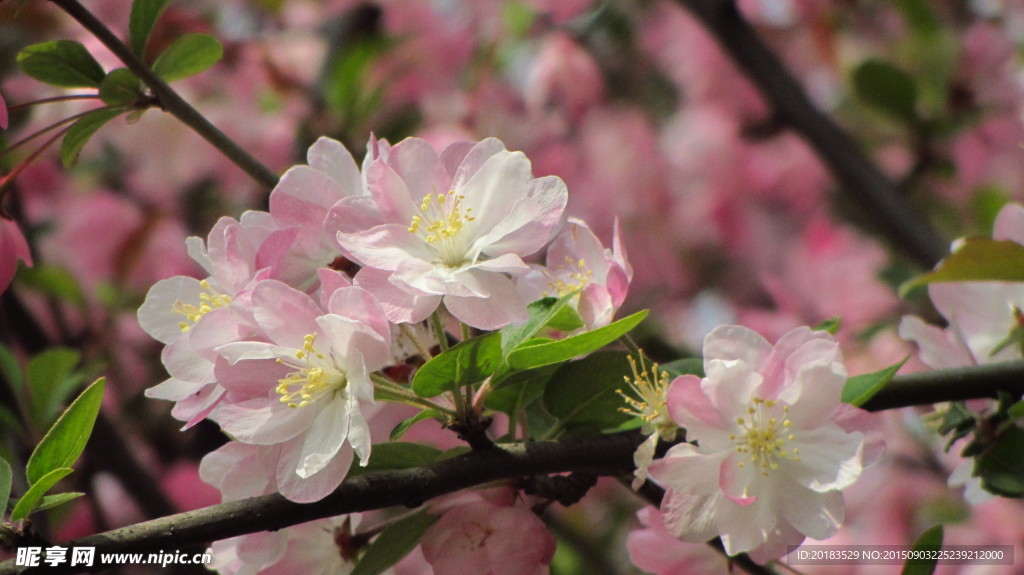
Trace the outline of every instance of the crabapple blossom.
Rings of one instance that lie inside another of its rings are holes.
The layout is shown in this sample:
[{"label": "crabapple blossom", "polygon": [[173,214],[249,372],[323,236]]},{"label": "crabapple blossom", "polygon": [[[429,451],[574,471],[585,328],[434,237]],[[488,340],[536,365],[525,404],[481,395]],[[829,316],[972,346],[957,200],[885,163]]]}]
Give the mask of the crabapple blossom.
[{"label": "crabapple blossom", "polygon": [[257,281],[272,276],[294,236],[292,232],[279,233],[259,212],[247,212],[241,222],[225,217],[220,219],[211,231],[206,244],[194,237],[187,239],[189,255],[211,275],[203,280],[178,275],[158,282],[150,289],[138,313],[139,325],[154,338],[166,345],[162,353],[162,360],[171,378],[146,391],[146,396],[178,402],[171,414],[187,422],[186,428],[207,417],[223,397],[225,390],[217,382],[214,369],[217,358],[216,347],[251,334],[255,328],[248,302],[250,291]]},{"label": "crabapple blossom", "polygon": [[32,266],[32,259],[27,242],[19,227],[12,221],[0,217],[0,294],[7,289],[14,277],[19,259],[28,265]]},{"label": "crabapple blossom", "polygon": [[644,528],[632,531],[628,536],[626,545],[632,563],[644,571],[659,575],[695,575],[709,573],[727,572],[727,560],[707,545],[680,541],[666,529],[661,513],[653,507],[647,507],[637,511],[637,516]]},{"label": "crabapple blossom", "polygon": [[698,542],[720,536],[728,555],[747,552],[758,562],[778,557],[791,545],[799,544],[807,536],[821,540],[834,534],[844,517],[842,490],[854,483],[863,468],[880,456],[881,443],[868,433],[870,422],[863,411],[839,402],[846,375],[837,342],[826,332],[800,327],[784,335],[774,346],[758,334],[741,326],[721,326],[710,333],[704,340],[705,378],[685,374],[673,380],[668,393],[668,407],[674,421],[687,430],[687,443],[677,445],[649,467],[650,476],[668,489],[661,507],[667,529],[684,540]]},{"label": "crabapple blossom", "polygon": [[560,221],[568,198],[565,184],[556,177],[532,178],[530,163],[521,152],[508,152],[500,141],[492,138],[476,143],[464,142],[447,147],[439,156],[425,140],[409,138],[376,155],[363,170],[371,196],[345,198],[331,210],[340,246],[365,268],[357,275],[356,283],[372,290],[382,300],[391,322],[418,322],[428,317],[442,301],[449,312],[463,323],[482,329],[494,329],[526,319],[526,307],[508,274],[521,275],[530,270],[521,258],[542,249]]},{"label": "crabapple blossom", "polygon": [[364,187],[359,169],[348,150],[338,141],[321,136],[307,151],[308,165],[295,166],[286,171],[270,194],[269,211],[275,223],[283,229],[296,228],[296,235],[288,257],[289,269],[278,278],[300,289],[306,289],[316,282],[316,268],[330,265],[340,254],[334,235],[324,229],[329,209],[344,197],[363,195]]},{"label": "crabapple blossom", "polygon": [[329,297],[325,312],[311,296],[276,280],[261,281],[252,292],[254,321],[268,341],[239,341],[220,346],[217,351],[226,361],[217,362],[217,379],[233,396],[218,409],[217,420],[223,429],[241,442],[275,448],[266,458],[276,470],[277,490],[292,500],[302,502],[318,501],[341,483],[356,453],[364,465],[370,456],[370,432],[364,412],[373,407],[373,386],[368,375],[385,364],[391,353],[391,332],[383,311],[369,292],[357,287],[339,287]]},{"label": "crabapple blossom", "polygon": [[6,130],[8,126],[9,116],[7,106],[2,94],[0,94],[0,129]]},{"label": "crabapple blossom", "polygon": [[566,228],[556,236],[547,252],[546,267],[532,266],[530,271],[516,282],[519,291],[525,301],[532,301],[549,296],[560,297],[579,290],[571,304],[580,314],[586,329],[594,329],[609,324],[612,320],[615,312],[625,299],[632,276],[632,269],[626,259],[620,236],[618,221],[615,225],[612,250],[605,249],[586,223],[579,219],[570,217]]},{"label": "crabapple blossom", "polygon": [[478,573],[482,575],[538,575],[546,573],[555,550],[555,540],[544,524],[529,508],[517,501],[517,492],[508,486],[461,494],[441,499],[432,505],[434,511],[443,509],[442,517],[425,532],[421,544],[424,556],[434,569],[435,575],[460,575],[464,573]]}]

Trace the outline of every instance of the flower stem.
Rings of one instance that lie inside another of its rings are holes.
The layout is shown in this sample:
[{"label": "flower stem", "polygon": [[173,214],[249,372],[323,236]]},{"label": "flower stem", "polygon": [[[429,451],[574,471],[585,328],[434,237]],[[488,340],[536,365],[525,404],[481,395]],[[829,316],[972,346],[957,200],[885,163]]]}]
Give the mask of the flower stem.
[{"label": "flower stem", "polygon": [[77,21],[98,39],[138,77],[147,85],[159,102],[160,107],[171,114],[190,127],[260,184],[269,190],[277,184],[278,176],[244,150],[207,120],[154,72],[100,21],[76,0],[50,0]]},{"label": "flower stem", "polygon": [[449,347],[447,337],[446,331],[441,320],[439,313],[436,310],[431,316],[431,324],[433,329],[441,351],[442,353],[448,350]]},{"label": "flower stem", "polygon": [[420,397],[406,388],[397,384],[380,374],[374,373],[369,376],[375,385],[376,389],[384,395],[383,399],[391,400],[415,406],[438,411],[450,417],[454,417],[457,413],[450,409],[428,399]]}]

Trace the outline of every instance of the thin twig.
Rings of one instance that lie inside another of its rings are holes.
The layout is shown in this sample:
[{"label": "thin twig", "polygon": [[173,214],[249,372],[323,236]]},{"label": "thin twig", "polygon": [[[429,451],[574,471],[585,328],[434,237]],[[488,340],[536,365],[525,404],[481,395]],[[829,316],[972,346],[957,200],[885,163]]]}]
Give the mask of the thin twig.
[{"label": "thin twig", "polygon": [[82,25],[109,49],[141,80],[146,84],[158,100],[161,107],[194,130],[266,189],[272,189],[279,179],[274,173],[229,138],[190,105],[156,74],[99,20],[76,0],[50,0]]}]

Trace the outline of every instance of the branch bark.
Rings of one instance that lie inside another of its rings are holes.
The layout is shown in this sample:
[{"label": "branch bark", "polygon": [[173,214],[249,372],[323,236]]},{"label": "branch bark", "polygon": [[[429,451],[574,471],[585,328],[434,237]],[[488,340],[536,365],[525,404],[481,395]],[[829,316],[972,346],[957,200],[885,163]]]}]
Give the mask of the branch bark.
[{"label": "branch bark", "polygon": [[777,120],[793,129],[804,138],[827,165],[843,191],[863,209],[878,219],[881,234],[925,268],[931,268],[948,253],[948,243],[901,195],[897,187],[863,151],[856,141],[827,115],[815,107],[802,87],[775,53],[767,47],[739,12],[733,0],[676,0],[702,22],[770,104]]},{"label": "branch bark", "polygon": [[[629,473],[633,468],[633,453],[643,438],[637,431],[557,442],[542,442],[498,446],[494,449],[480,450],[418,468],[372,473],[347,478],[337,490],[322,501],[312,504],[297,504],[275,494],[219,504],[61,543],[65,547],[95,547],[97,553],[142,553],[185,548],[235,536],[266,530],[274,530],[320,518],[399,505],[415,507],[433,497],[501,479],[584,470],[601,476]],[[907,406],[994,396],[998,389],[1024,395],[1024,360],[997,364],[934,371],[897,377],[864,407],[877,411]],[[43,568],[17,567],[10,559],[0,564],[0,575],[10,575],[41,572]],[[44,570],[49,574],[76,572],[65,565]]]}]

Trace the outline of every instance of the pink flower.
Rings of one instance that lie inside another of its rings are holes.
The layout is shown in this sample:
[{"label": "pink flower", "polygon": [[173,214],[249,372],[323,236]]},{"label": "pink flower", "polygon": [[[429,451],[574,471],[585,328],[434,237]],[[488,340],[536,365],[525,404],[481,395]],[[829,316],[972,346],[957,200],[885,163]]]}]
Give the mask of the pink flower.
[{"label": "pink flower", "polygon": [[612,321],[615,312],[624,301],[632,278],[632,268],[626,260],[617,221],[613,238],[613,250],[605,249],[586,223],[576,218],[569,218],[568,227],[556,236],[546,254],[547,267],[535,266],[516,283],[519,291],[526,301],[534,301],[543,297],[560,297],[581,289],[581,293],[570,303],[580,314],[587,329],[592,329],[606,325]]},{"label": "pink flower", "polygon": [[863,468],[880,456],[881,444],[866,436],[865,412],[839,402],[846,376],[837,342],[828,333],[799,327],[783,336],[774,347],[752,330],[738,326],[721,326],[704,339],[705,379],[685,374],[672,382],[667,399],[673,419],[687,430],[687,442],[676,446],[649,467],[650,476],[668,488],[661,508],[667,529],[684,540],[698,542],[720,536],[729,555],[746,552],[759,562],[783,555],[787,545],[798,545],[806,535],[819,540],[833,535],[843,520],[844,504],[840,491],[854,483]]},{"label": "pink flower", "polygon": [[239,341],[221,346],[216,350],[227,362],[217,362],[216,379],[228,390],[230,397],[218,410],[216,418],[224,430],[243,443],[275,447],[275,451],[266,458],[275,470],[278,490],[291,500],[302,502],[318,501],[341,483],[356,453],[364,465],[370,456],[370,432],[364,412],[373,405],[373,385],[368,375],[385,364],[391,353],[390,327],[373,295],[355,286],[336,289],[327,301],[327,314],[310,296],[274,279],[258,283],[252,294],[253,313],[256,324],[269,341]]},{"label": "pink flower", "polygon": [[688,543],[679,540],[666,529],[661,513],[653,507],[647,507],[638,511],[637,515],[644,528],[635,530],[628,535],[626,545],[632,563],[644,571],[659,575],[696,575],[708,573],[727,573],[727,562],[723,556],[703,543]]},{"label": "pink flower", "polygon": [[352,156],[342,144],[329,138],[321,137],[307,151],[308,165],[293,166],[283,175],[270,195],[269,210],[276,225],[283,229],[296,228],[295,238],[288,255],[288,267],[278,278],[300,289],[310,288],[316,281],[316,268],[328,266],[340,253],[333,233],[328,233],[324,228],[329,209],[344,197],[363,195],[362,177]]},{"label": "pink flower", "polygon": [[433,568],[436,575],[461,575],[465,573],[484,575],[538,575],[546,573],[555,550],[555,540],[543,523],[528,507],[516,504],[517,492],[509,487],[492,490],[460,494],[440,519],[425,532],[421,543],[424,556]]},{"label": "pink flower", "polygon": [[[17,262],[21,260],[31,267],[32,260],[28,245],[20,229],[14,222],[0,217],[0,293],[6,290],[13,279],[17,269]],[[0,100],[0,107],[2,107],[2,100]]]},{"label": "pink flower", "polygon": [[569,117],[575,120],[580,119],[589,107],[598,103],[602,97],[603,83],[600,70],[591,55],[578,44],[567,33],[554,33],[547,38],[531,69],[525,88],[525,98],[528,108],[535,113],[541,112],[548,106],[562,104]]},{"label": "pink flower", "polygon": [[450,146],[439,156],[426,141],[411,138],[378,152],[363,172],[372,196],[347,198],[332,209],[341,247],[366,267],[355,280],[379,296],[392,322],[418,322],[428,317],[442,301],[452,315],[474,328],[493,329],[526,319],[526,307],[507,274],[523,274],[530,268],[520,259],[542,248],[561,219],[567,200],[567,189],[557,177],[532,178],[530,163],[521,152],[508,152],[500,141],[491,138],[475,144],[466,142]]}]

